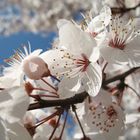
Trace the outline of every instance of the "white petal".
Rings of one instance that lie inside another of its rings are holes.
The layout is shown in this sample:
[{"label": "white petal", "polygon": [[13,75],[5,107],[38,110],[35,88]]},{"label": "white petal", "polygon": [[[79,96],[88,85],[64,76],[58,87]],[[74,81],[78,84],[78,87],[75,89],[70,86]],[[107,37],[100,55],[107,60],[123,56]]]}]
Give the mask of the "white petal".
[{"label": "white petal", "polygon": [[126,53],[125,52],[125,51],[114,48],[112,48],[108,46],[107,48],[107,46],[100,49],[102,50],[100,50],[102,57],[109,63],[114,63],[118,64],[116,63],[120,64],[118,63],[123,64],[127,64],[128,62],[128,57]]},{"label": "white petal", "polygon": [[102,9],[103,5],[102,4],[102,0],[95,0],[93,1],[92,2],[92,7],[91,11],[94,15],[95,12],[95,14],[99,14],[101,9]]},{"label": "white petal", "polygon": [[54,49],[56,50],[50,50],[44,53],[40,56],[48,65],[50,71],[52,75],[54,75],[58,77],[64,76],[67,77],[75,77],[78,73],[79,75],[79,72],[81,68],[82,67],[77,67],[75,64],[75,60],[73,59],[77,59],[83,57],[81,56],[76,56],[72,55],[69,51],[58,49]]},{"label": "white petal", "polygon": [[69,21],[65,19],[61,19],[57,21],[57,27],[60,28],[65,24],[69,23],[71,21]]},{"label": "white petal", "polygon": [[92,53],[91,54],[90,59],[89,57],[89,61],[93,62],[97,62],[97,59],[98,61],[100,54],[98,46],[97,48],[94,48]]},{"label": "white petal", "polygon": [[97,104],[101,103],[99,102],[102,101],[102,103],[106,106],[110,105],[112,102],[111,94],[108,92],[102,89],[101,89],[98,95],[94,97],[93,98],[93,102],[95,102]]},{"label": "white petal", "polygon": [[11,140],[32,140],[31,136],[29,134],[26,129],[25,127],[24,129],[24,125],[23,127],[21,123],[20,125],[19,121],[17,124],[17,122],[15,123],[6,123],[8,134],[8,138]]},{"label": "white petal", "polygon": [[73,54],[79,54],[79,55],[84,53],[86,56],[90,56],[90,54],[91,54],[94,47],[96,47],[96,43],[94,39],[91,38],[89,34],[84,32],[85,31],[80,30],[80,29],[70,22],[66,23],[68,24],[65,24],[59,28],[59,38],[60,44],[58,45],[63,46],[65,46],[67,50],[68,50]]},{"label": "white petal", "polygon": [[132,113],[134,114],[128,114],[126,115],[126,119],[125,123],[128,124],[132,124],[133,126],[133,123],[137,122],[140,118],[140,114],[136,113]]},{"label": "white petal", "polygon": [[35,136],[33,137],[38,140],[37,138],[42,137],[47,138],[45,139],[49,138],[49,137],[53,130],[53,127],[50,125],[45,123],[41,125],[42,126],[37,127]]},{"label": "white petal", "polygon": [[58,93],[61,99],[62,98],[68,98],[74,96],[74,95],[79,93],[85,90],[83,89],[82,91],[82,87],[80,86],[82,86],[80,80],[79,82],[79,77],[74,77],[76,78],[70,78],[72,79],[66,78],[62,79],[60,83],[58,85]]},{"label": "white petal", "polygon": [[99,65],[95,63],[90,63],[85,73],[85,76],[83,80],[82,78],[82,81],[86,89],[86,91],[90,94],[88,95],[95,96],[98,94],[98,93],[101,87],[102,81],[102,74],[101,69]]},{"label": "white petal", "polygon": [[140,50],[139,43],[140,37],[139,36],[137,37],[129,43],[126,45],[125,51],[128,56],[132,67],[135,67],[140,66]]},{"label": "white petal", "polygon": [[29,104],[29,98],[24,88],[20,87],[15,87],[13,88],[1,91],[0,94],[0,115],[1,115],[3,119],[5,119],[10,122],[14,122],[19,120],[23,118],[24,115],[28,108]]},{"label": "white petal", "polygon": [[105,27],[109,24],[111,17],[111,11],[109,7],[108,6],[104,6],[99,15],[92,19],[93,20],[89,23],[87,31],[92,33],[93,32],[98,33],[102,30],[106,28]]},{"label": "white petal", "polygon": [[[111,104],[107,106],[100,101],[100,104],[96,105],[96,103],[94,106],[94,102],[92,106],[93,106],[92,111],[89,109],[89,113],[86,113],[85,118],[85,122],[87,122],[87,124],[92,132],[97,132],[103,136],[104,136],[105,140],[108,140],[117,139],[119,135],[120,136],[123,131],[124,127],[124,115],[120,107],[115,104]],[[107,116],[107,111],[108,107],[111,107],[109,106],[113,106],[114,110],[115,110],[117,114],[116,118],[115,116],[111,118],[109,118],[108,114]]]},{"label": "white petal", "polygon": [[10,88],[16,86],[20,86],[21,84],[22,82],[23,84],[23,74],[22,70],[20,66],[16,67],[17,68],[13,67],[5,67],[3,74],[4,75],[0,77],[0,86],[3,88]]}]

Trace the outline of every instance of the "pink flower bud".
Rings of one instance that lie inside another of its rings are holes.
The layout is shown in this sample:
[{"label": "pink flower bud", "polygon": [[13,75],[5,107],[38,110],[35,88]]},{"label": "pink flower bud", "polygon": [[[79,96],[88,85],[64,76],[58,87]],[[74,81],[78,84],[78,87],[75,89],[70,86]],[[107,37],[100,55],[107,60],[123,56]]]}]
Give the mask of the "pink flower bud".
[{"label": "pink flower bud", "polygon": [[36,80],[38,80],[42,78],[42,77],[46,77],[50,75],[50,72],[47,65],[40,57],[34,56],[29,56],[31,57],[27,57],[23,62],[23,70],[26,76],[31,79]]}]

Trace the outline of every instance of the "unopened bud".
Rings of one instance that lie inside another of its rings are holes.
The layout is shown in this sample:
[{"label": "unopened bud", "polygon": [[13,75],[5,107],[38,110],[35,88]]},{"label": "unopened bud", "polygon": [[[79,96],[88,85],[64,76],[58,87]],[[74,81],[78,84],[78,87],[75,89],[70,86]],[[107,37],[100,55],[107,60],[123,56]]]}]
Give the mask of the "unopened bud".
[{"label": "unopened bud", "polygon": [[23,70],[26,76],[31,79],[36,80],[38,80],[44,77],[46,77],[50,75],[50,72],[47,65],[40,57],[35,56],[31,56],[29,57],[23,61]]}]

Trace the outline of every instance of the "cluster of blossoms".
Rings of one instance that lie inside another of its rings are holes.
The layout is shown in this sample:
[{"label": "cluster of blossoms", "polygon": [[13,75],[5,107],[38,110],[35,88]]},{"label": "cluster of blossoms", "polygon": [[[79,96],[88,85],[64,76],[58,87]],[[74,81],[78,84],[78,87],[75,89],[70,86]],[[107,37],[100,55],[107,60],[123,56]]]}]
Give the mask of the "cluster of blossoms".
[{"label": "cluster of blossoms", "polygon": [[29,31],[34,33],[50,31],[50,28],[52,32],[52,30],[56,29],[55,23],[56,25],[57,20],[63,17],[68,18],[72,18],[74,14],[78,12],[79,11],[89,10],[91,7],[91,1],[89,0],[41,0],[34,0],[36,1],[28,0],[1,0],[0,3],[0,26],[1,24],[0,34],[4,35],[8,35],[24,30]]},{"label": "cluster of blossoms", "polygon": [[[97,16],[93,17],[91,12],[87,16],[86,15],[80,25],[72,21],[62,19],[57,22],[57,26],[59,31],[58,37],[51,49],[44,52],[40,49],[31,52],[31,46],[27,47],[23,46],[24,53],[22,50],[17,50],[13,56],[5,61],[11,66],[3,68],[3,74],[0,78],[0,137],[3,140],[52,140],[69,140],[67,129],[69,127],[68,118],[72,118],[78,124],[73,133],[73,139],[88,140],[118,140],[119,138],[124,139],[124,131],[131,125],[137,124],[139,128],[140,110],[139,106],[140,94],[136,91],[139,87],[139,81],[136,81],[137,84],[133,85],[132,83],[138,76],[136,71],[140,68],[139,30],[137,24],[138,23],[137,19],[131,19],[128,21],[117,16],[112,16],[111,9],[105,5]],[[128,99],[133,101],[131,105],[135,103],[135,108],[129,108]],[[135,71],[135,75],[130,75]],[[111,78],[113,74],[115,77]]]},{"label": "cluster of blossoms", "polygon": [[56,30],[56,26],[55,25],[58,19],[62,18],[74,18],[72,17],[80,11],[80,12],[84,12],[89,10],[93,8],[94,13],[98,13],[104,3],[105,4],[112,8],[113,13],[122,14],[128,13],[127,16],[140,16],[140,7],[139,9],[140,4],[140,0],[56,0],[58,1],[52,0],[34,0],[36,1],[28,0],[1,0],[0,3],[0,26],[1,26],[0,30],[0,34],[5,35],[10,35],[16,32],[18,32],[24,30],[29,31],[35,33],[42,32],[46,34],[47,30],[48,31]]}]

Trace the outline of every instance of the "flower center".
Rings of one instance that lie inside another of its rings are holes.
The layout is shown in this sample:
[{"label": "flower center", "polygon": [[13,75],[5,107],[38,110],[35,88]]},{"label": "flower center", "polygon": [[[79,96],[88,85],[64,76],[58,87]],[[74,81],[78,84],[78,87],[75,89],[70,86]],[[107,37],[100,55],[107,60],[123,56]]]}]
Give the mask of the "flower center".
[{"label": "flower center", "polygon": [[109,42],[109,46],[113,48],[118,48],[116,49],[124,50],[125,46],[125,41],[121,40],[119,37],[118,38],[116,34],[115,38],[110,40]]},{"label": "flower center", "polygon": [[93,37],[95,37],[99,34],[96,32],[90,32],[90,35]]},{"label": "flower center", "polygon": [[65,77],[70,78],[75,77],[75,76],[80,74],[81,73],[86,71],[88,66],[89,66],[90,62],[87,56],[84,54],[83,53],[79,55],[75,55],[74,53],[74,55],[65,50],[61,49],[62,50],[58,50],[62,53],[60,56],[60,58],[62,62],[61,66],[60,64],[57,60],[56,62],[56,59],[53,59],[53,63],[54,62],[51,68],[53,72],[57,68],[61,69],[60,70],[60,71],[53,73],[59,78],[61,78],[61,76],[67,76]]},{"label": "flower center", "polygon": [[118,120],[118,118],[117,113],[113,106],[111,105],[108,107],[104,106],[101,101],[98,106],[90,106],[90,108],[89,108],[92,114],[92,119],[93,117],[92,122],[93,126],[98,128],[100,131],[105,132],[109,132],[111,128],[112,130],[113,126],[114,128],[116,124]]},{"label": "flower center", "polygon": [[114,106],[109,106],[107,109],[106,113],[111,119],[113,116],[117,116],[117,113],[113,107]]},{"label": "flower center", "polygon": [[81,67],[80,71],[85,72],[87,68],[90,63],[90,62],[86,56],[85,54],[81,54],[82,58],[83,59],[76,59],[76,65],[77,67]]}]

